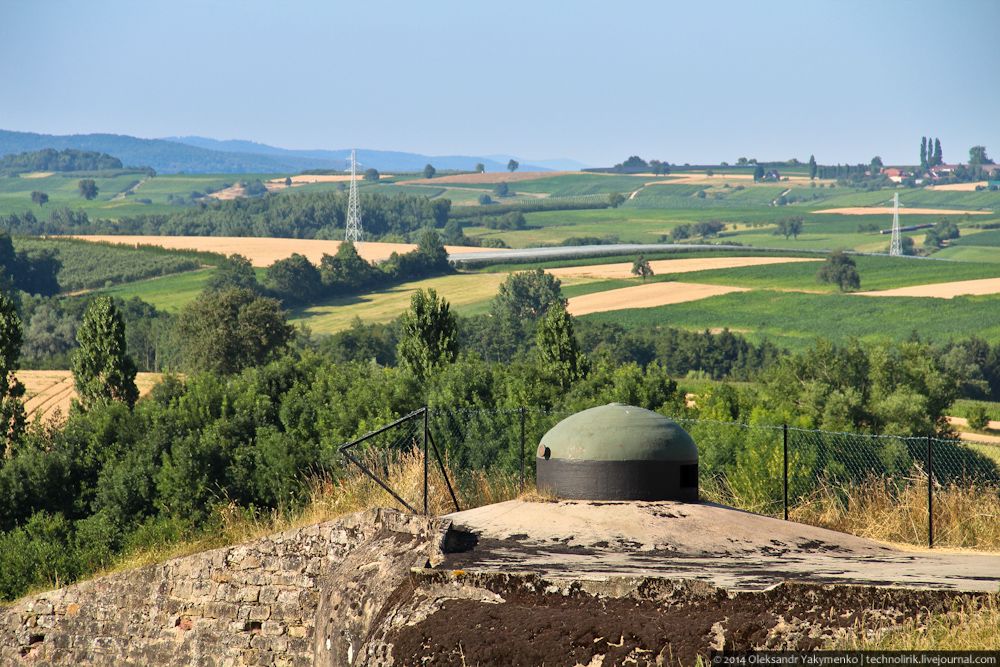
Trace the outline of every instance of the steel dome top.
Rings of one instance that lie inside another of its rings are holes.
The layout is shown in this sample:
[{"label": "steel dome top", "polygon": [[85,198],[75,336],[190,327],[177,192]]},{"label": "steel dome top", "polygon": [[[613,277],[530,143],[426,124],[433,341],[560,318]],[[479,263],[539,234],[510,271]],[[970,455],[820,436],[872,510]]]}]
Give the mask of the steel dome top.
[{"label": "steel dome top", "polygon": [[560,421],[542,437],[538,449],[538,458],[583,461],[655,461],[696,462],[698,458],[697,446],[689,434],[674,421],[653,411],[620,403],[612,403],[578,412]]}]

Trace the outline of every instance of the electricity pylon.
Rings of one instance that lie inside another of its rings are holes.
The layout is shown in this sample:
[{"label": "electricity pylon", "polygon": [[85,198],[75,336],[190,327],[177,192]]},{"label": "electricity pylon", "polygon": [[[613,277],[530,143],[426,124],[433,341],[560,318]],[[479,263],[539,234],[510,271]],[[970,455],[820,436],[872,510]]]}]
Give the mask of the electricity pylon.
[{"label": "electricity pylon", "polygon": [[356,179],[356,159],[355,150],[352,149],[351,156],[351,175],[349,197],[347,209],[346,219],[345,240],[350,242],[357,243],[361,241],[363,236],[363,231],[359,206]]},{"label": "electricity pylon", "polygon": [[899,217],[899,207],[898,192],[894,194],[894,203],[893,222],[891,236],[890,250],[889,252],[890,256],[900,256],[903,254],[901,245],[901,241]]}]

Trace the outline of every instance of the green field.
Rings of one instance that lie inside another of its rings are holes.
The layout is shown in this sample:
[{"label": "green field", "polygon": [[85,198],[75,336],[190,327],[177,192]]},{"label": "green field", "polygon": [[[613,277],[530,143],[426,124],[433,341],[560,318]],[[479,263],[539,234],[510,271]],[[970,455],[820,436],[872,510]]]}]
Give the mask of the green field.
[{"label": "green field", "polygon": [[[51,209],[66,207],[83,210],[93,217],[115,219],[134,215],[171,213],[180,209],[180,205],[168,203],[168,197],[188,197],[194,192],[216,191],[236,182],[250,178],[266,180],[274,175],[167,175],[148,177],[145,173],[138,172],[106,178],[98,176],[93,178],[99,189],[98,197],[89,202],[78,193],[78,183],[85,175],[70,173],[58,173],[38,178],[22,176],[0,177],[0,215],[30,211],[41,219],[47,218]],[[41,207],[31,202],[30,194],[37,189],[49,195],[49,202]],[[139,201],[147,200],[151,203],[143,203]]]},{"label": "green field", "polygon": [[102,293],[125,299],[137,297],[153,305],[157,308],[170,312],[176,312],[195,299],[207,283],[214,269],[203,269],[157,278],[134,282],[123,285],[101,290]]},{"label": "green field", "polygon": [[[1000,277],[1000,265],[987,263],[951,262],[931,259],[857,256],[855,260],[861,280],[862,290],[883,290],[914,285]],[[653,277],[662,280],[677,280],[746,287],[831,292],[839,291],[835,286],[818,282],[816,276],[820,262],[806,262],[708,270],[671,275],[665,274]]]},{"label": "green field", "polygon": [[973,333],[993,343],[1000,342],[1000,295],[946,299],[900,297],[872,297],[838,294],[816,294],[760,290],[751,292],[727,294],[693,302],[651,308],[624,310],[586,315],[586,319],[630,326],[671,326],[694,330],[726,328],[743,333],[755,340],[766,338],[791,349],[807,348],[819,335],[839,342],[850,339],[902,341],[916,333],[926,340],[962,340]]},{"label": "green field", "polygon": [[66,238],[52,237],[48,238],[16,237],[13,241],[16,250],[33,252],[42,251],[55,251],[61,264],[58,276],[59,284],[64,292],[107,287],[139,281],[154,277],[192,271],[219,261],[221,256],[203,253],[169,250],[153,246],[133,247],[113,244],[95,243]]}]

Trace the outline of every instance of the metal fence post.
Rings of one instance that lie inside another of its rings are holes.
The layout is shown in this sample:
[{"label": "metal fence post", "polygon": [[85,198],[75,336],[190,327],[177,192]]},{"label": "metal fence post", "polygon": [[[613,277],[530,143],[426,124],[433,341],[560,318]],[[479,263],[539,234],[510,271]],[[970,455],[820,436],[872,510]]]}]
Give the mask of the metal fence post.
[{"label": "metal fence post", "polygon": [[928,505],[928,548],[933,548],[934,537],[933,528],[933,467],[932,444],[932,437],[928,435],[926,441],[926,461],[927,473],[928,495],[927,501]]},{"label": "metal fence post", "polygon": [[428,435],[429,431],[428,418],[428,408],[425,404],[424,408],[423,431],[423,462],[424,466],[423,475],[423,509],[424,515],[429,515],[428,492],[428,477],[429,471],[428,467],[429,461],[428,441],[429,441]]},{"label": "metal fence post", "polygon": [[526,408],[522,405],[519,410],[520,416],[520,489],[523,493],[525,484],[525,418]]},{"label": "metal fence post", "polygon": [[786,422],[783,426],[783,510],[784,520],[788,521],[788,427]]}]

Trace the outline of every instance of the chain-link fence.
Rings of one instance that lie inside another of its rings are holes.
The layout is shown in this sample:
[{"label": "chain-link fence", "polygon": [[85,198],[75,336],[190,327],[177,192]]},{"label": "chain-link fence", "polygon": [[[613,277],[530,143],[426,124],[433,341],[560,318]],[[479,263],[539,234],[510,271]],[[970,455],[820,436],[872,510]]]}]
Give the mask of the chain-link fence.
[{"label": "chain-link fence", "polygon": [[[802,513],[801,508],[823,501],[826,511],[835,506],[848,515],[861,501],[871,501],[872,489],[878,489],[888,505],[904,496],[922,514],[910,518],[913,533],[925,533],[929,544],[934,542],[935,494],[954,488],[996,494],[1000,481],[1000,444],[933,437],[908,437],[814,430],[777,425],[679,418],[674,419],[692,435],[699,448],[699,481],[702,497],[788,520],[790,511]],[[428,489],[441,493],[446,488],[457,508],[454,489],[485,473],[506,473],[521,491],[533,484],[537,444],[546,431],[570,413],[530,407],[510,408],[467,408],[435,407],[420,410],[340,448],[346,457],[413,512],[428,508]],[[424,451],[423,498],[408,503],[395,494],[389,475],[393,458],[408,450]],[[985,518],[1000,523],[1000,513]],[[429,486],[428,475],[441,475]]]}]

